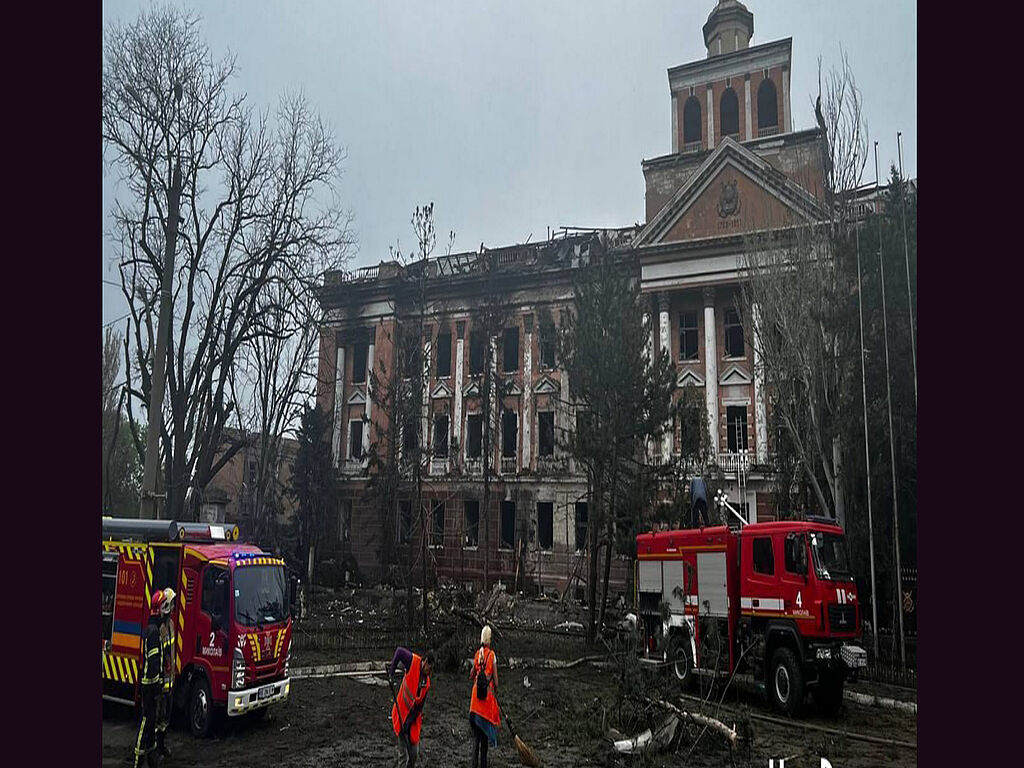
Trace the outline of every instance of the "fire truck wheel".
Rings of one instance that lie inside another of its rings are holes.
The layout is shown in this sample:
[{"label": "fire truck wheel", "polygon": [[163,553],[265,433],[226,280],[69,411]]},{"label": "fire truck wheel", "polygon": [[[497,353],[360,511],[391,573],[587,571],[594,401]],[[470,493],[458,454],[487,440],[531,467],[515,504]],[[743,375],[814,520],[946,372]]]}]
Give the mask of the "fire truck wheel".
[{"label": "fire truck wheel", "polygon": [[205,677],[200,675],[193,682],[190,693],[188,707],[189,726],[193,735],[200,738],[204,738],[209,734],[213,720],[213,704],[209,684]]},{"label": "fire truck wheel", "polygon": [[794,652],[789,647],[779,647],[773,654],[767,686],[769,698],[774,708],[781,713],[794,717],[798,715],[802,707],[804,695],[804,682],[802,670]]},{"label": "fire truck wheel", "polygon": [[691,682],[693,675],[693,665],[690,656],[690,651],[688,641],[682,634],[676,633],[671,637],[668,652],[668,659],[670,668],[674,676],[684,688]]}]

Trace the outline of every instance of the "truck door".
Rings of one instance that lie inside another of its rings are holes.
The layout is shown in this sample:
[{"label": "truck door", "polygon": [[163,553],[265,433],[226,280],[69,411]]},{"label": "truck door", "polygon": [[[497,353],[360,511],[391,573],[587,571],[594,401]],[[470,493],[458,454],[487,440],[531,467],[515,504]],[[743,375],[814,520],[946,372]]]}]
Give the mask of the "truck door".
[{"label": "truck door", "polygon": [[782,600],[784,614],[798,619],[812,617],[809,604],[812,596],[807,587],[807,541],[803,534],[790,533],[788,534],[778,534],[775,538],[776,550],[782,549],[784,564],[779,577],[779,596]]},{"label": "truck door", "polygon": [[229,573],[227,568],[213,564],[207,564],[202,573],[200,609],[195,626],[194,648],[196,656],[204,658],[215,668],[227,668],[230,656],[228,645],[230,620],[229,611]]},{"label": "truck door", "polygon": [[753,536],[748,547],[744,541],[742,558],[750,558],[750,567],[742,569],[747,578],[747,583],[741,586],[741,612],[752,613],[757,616],[780,616],[783,609],[783,602],[779,596],[779,578],[777,573],[775,553],[772,536]]}]

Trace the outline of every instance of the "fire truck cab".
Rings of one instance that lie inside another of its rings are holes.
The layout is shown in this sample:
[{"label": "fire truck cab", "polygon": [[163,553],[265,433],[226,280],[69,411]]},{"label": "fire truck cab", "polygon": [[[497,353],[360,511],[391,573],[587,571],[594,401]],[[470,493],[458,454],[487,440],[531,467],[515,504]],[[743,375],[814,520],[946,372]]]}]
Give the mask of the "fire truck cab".
[{"label": "fire truck cab", "polygon": [[842,529],[829,519],[748,524],[737,530],[726,525],[654,532],[637,535],[636,599],[646,658],[668,663],[678,679],[688,683],[695,669],[722,674],[747,671],[764,684],[769,700],[778,711],[795,717],[800,712],[806,692],[810,692],[821,710],[833,714],[841,705],[845,680],[866,664],[866,653],[854,642],[860,635],[860,610]]},{"label": "fire truck cab", "polygon": [[185,708],[193,735],[206,736],[216,716],[264,715],[268,706],[286,700],[290,690],[289,666],[292,629],[284,561],[251,545],[238,543],[238,527],[166,521],[102,518],[103,635],[103,698],[133,705],[140,701],[141,640],[149,618],[150,598],[154,591],[170,586],[176,592],[176,605],[172,615],[175,638],[174,707]]}]

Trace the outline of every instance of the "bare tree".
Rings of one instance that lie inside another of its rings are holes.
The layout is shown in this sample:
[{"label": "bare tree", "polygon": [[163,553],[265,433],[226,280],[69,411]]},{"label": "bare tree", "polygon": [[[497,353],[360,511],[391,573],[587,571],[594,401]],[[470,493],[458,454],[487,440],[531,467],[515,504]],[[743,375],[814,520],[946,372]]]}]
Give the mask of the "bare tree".
[{"label": "bare tree", "polygon": [[[243,439],[225,436],[228,424],[244,425],[251,416],[251,392],[245,391],[240,369],[259,341],[284,335],[274,322],[293,310],[291,293],[305,291],[308,283],[283,284],[343,262],[349,245],[348,218],[332,198],[344,156],[325,125],[302,96],[283,97],[275,111],[256,112],[228,89],[236,68],[233,56],[216,61],[200,35],[198,16],[166,6],[147,10],[132,24],[115,23],[104,32],[102,129],[104,154],[120,172],[125,191],[115,205],[113,235],[121,250],[119,265],[122,289],[130,308],[126,368],[129,400],[149,407],[153,391],[154,351],[157,347],[153,316],[163,282],[165,264],[174,264],[172,320],[166,343],[166,395],[162,414],[149,414],[148,423],[160,433],[167,500],[165,516],[176,520],[195,513],[185,505],[191,491],[197,501],[207,483],[244,445]],[[176,221],[167,213],[177,207],[180,194],[180,214]]]}]

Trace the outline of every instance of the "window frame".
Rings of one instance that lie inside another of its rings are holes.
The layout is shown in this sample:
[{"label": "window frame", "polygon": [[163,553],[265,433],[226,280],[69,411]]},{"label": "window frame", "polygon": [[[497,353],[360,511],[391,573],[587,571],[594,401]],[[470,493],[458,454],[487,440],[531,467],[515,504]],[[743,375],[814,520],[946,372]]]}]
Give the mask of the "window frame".
[{"label": "window frame", "polygon": [[[483,414],[476,412],[466,413],[466,435],[465,458],[468,460],[474,460],[481,459],[483,455],[483,440],[482,436]],[[477,439],[476,454],[471,453],[473,442],[473,431],[470,426],[472,418],[479,426]]]},{"label": "window frame", "polygon": [[[362,461],[365,457],[365,453],[363,449],[363,437],[364,431],[363,429],[364,423],[362,418],[350,418],[349,423],[348,458],[353,461]],[[359,453],[357,456],[354,451],[355,446],[353,425],[359,424],[359,438],[358,445]]]},{"label": "window frame", "polygon": [[[576,501],[574,505],[574,540],[575,552],[579,553],[588,551],[589,547],[589,503],[586,501]],[[580,515],[581,507],[584,512],[583,535],[583,548],[580,547]]]},{"label": "window frame", "polygon": [[[504,328],[502,336],[502,372],[507,374],[520,372],[520,352],[519,347],[520,335],[518,326],[511,326]],[[510,368],[508,366],[510,355],[510,339],[514,339],[514,367]]]},{"label": "window frame", "polygon": [[[517,458],[519,445],[519,415],[516,410],[503,408],[501,412],[501,458]],[[511,453],[506,453],[506,446],[507,444],[506,415],[510,415],[513,421],[514,431],[514,436],[511,448]]]},{"label": "window frame", "polygon": [[[746,405],[730,405],[726,404],[726,419],[727,437],[726,444],[728,452],[738,452],[749,449],[748,431],[749,425]],[[743,412],[742,425],[742,431],[738,433],[734,426],[734,423],[730,416],[730,411],[734,412],[740,410],[741,408]],[[733,447],[729,447],[732,440],[737,440]],[[738,440],[738,436],[742,436],[742,445]]]},{"label": "window frame", "polygon": [[[462,548],[465,550],[477,550],[479,546],[480,534],[480,502],[476,499],[463,499],[463,527]],[[475,523],[471,526],[468,525],[468,521],[469,505],[475,505]],[[472,545],[468,542],[469,534],[469,530],[473,530],[475,534]]]},{"label": "window frame", "polygon": [[[743,319],[740,313],[737,309],[730,307],[725,310],[723,318],[724,345],[725,359],[745,359],[747,347]],[[741,349],[740,354],[735,354],[734,350],[730,349],[730,334],[734,334],[738,332]],[[735,321],[730,321],[730,313],[735,317]]]},{"label": "window frame", "polygon": [[[517,510],[515,501],[509,500],[502,500],[500,507],[498,547],[498,551],[514,551],[515,547],[516,539],[515,531]],[[504,534],[505,534],[506,510],[511,510],[511,540],[507,543]]]},{"label": "window frame", "polygon": [[[431,505],[431,519],[429,543],[430,548],[437,549],[444,549],[445,522],[446,504],[444,500],[432,500]],[[441,512],[439,517],[441,526],[440,534],[437,529],[438,512]]]},{"label": "window frame", "polygon": [[[678,359],[682,362],[688,362],[699,361],[699,312],[686,310],[679,313],[679,342]],[[692,331],[693,338],[693,352],[692,356],[685,355],[685,346],[686,334]],[[692,327],[684,322],[691,317],[693,321]]]},{"label": "window frame", "polygon": [[[451,420],[449,414],[442,412],[434,414],[432,426],[433,426],[432,445],[431,450],[433,458],[448,458],[450,454],[450,428]],[[443,419],[444,421],[444,427],[443,431],[439,431],[438,426],[438,422]],[[439,447],[438,440],[439,436],[443,436],[443,446]],[[443,448],[443,453],[440,452],[439,448]]]},{"label": "window frame", "polygon": [[557,366],[556,335],[555,325],[552,323],[542,323],[540,326],[539,341],[539,370],[554,370]]},{"label": "window frame", "polygon": [[[537,501],[537,534],[538,546],[541,552],[553,552],[554,548],[554,539],[553,535],[554,527],[554,503],[550,501]],[[547,547],[544,542],[541,506],[547,507],[548,522],[549,528]]]},{"label": "window frame", "polygon": [[[538,422],[537,426],[538,444],[538,457],[548,458],[555,455],[556,442],[555,438],[556,422],[554,410],[538,410],[537,413]],[[545,453],[543,436],[545,432],[542,418],[547,416],[550,416],[550,450]]]},{"label": "window frame", "polygon": [[[761,576],[775,577],[774,559],[774,548],[773,537],[770,535],[753,537],[751,544],[752,572]],[[759,559],[758,546],[764,542],[768,542],[768,550],[770,570],[763,570],[758,566],[766,565],[761,561],[764,557],[763,548]]]},{"label": "window frame", "polygon": [[[738,136],[740,132],[740,113],[738,96],[735,90],[729,85],[723,92],[719,102],[719,115],[721,131],[721,136]],[[726,131],[726,100],[731,93],[732,98],[729,107],[735,105],[735,131]]]},{"label": "window frame", "polygon": [[[471,331],[469,335],[469,372],[471,376],[482,375],[486,364],[485,343],[483,332],[478,331]],[[478,361],[479,365],[474,366],[474,361]]]},{"label": "window frame", "polygon": [[[365,384],[367,379],[369,364],[369,344],[366,342],[356,342],[353,344],[352,367],[352,384]],[[361,365],[356,366],[362,356]],[[360,350],[362,350],[362,354],[360,356]]]},{"label": "window frame", "polygon": [[[435,374],[436,378],[446,378],[452,376],[452,333],[449,331],[438,334],[435,344],[436,351],[435,356]],[[447,369],[443,374],[441,370],[442,349],[446,353]],[[446,344],[441,341],[445,338],[448,339]]]}]

